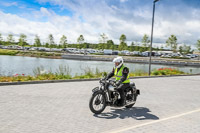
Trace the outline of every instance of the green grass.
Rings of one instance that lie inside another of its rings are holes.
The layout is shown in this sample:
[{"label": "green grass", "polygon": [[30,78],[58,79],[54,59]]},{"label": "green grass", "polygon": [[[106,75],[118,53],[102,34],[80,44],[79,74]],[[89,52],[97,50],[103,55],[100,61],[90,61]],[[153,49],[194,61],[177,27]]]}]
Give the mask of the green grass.
[{"label": "green grass", "polygon": [[18,54],[20,52],[17,50],[10,50],[4,49],[0,49],[0,55],[10,55],[14,56]]},{"label": "green grass", "polygon": [[63,55],[61,53],[57,53],[43,52],[29,52],[31,51],[27,52],[23,51],[14,50],[0,49],[0,55],[8,55],[17,56],[15,55],[24,56],[39,57],[57,57]]}]

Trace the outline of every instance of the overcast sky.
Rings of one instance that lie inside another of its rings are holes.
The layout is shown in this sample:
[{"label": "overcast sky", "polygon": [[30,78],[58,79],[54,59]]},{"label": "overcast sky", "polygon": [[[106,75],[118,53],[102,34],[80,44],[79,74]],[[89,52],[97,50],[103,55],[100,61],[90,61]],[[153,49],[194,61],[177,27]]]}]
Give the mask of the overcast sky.
[{"label": "overcast sky", "polygon": [[[0,32],[6,40],[7,35],[11,33],[15,36],[16,41],[21,33],[23,33],[27,35],[29,42],[33,43],[35,35],[38,34],[42,41],[46,41],[49,34],[53,34],[56,42],[58,42],[62,35],[66,35],[68,39],[68,43],[76,43],[78,37],[82,34],[87,42],[94,43],[98,43],[100,34],[104,33],[116,43],[119,43],[119,38],[121,34],[125,34],[127,38],[127,42],[135,41],[140,42],[144,34],[150,36],[151,30],[153,0],[31,0],[0,0]],[[154,43],[161,43],[165,44],[167,38],[172,34],[176,35],[179,43],[193,46],[200,37],[200,0],[161,0],[156,3],[155,21],[154,28]]]}]

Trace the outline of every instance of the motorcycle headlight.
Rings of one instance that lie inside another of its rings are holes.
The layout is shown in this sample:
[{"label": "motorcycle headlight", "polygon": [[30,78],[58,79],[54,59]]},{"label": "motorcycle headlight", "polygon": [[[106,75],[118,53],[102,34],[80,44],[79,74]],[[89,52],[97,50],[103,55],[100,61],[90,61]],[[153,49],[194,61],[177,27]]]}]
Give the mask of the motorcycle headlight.
[{"label": "motorcycle headlight", "polygon": [[102,85],[99,87],[102,89],[104,89],[104,86]]},{"label": "motorcycle headlight", "polygon": [[114,91],[115,90],[114,86],[110,85],[108,87],[110,91]]}]

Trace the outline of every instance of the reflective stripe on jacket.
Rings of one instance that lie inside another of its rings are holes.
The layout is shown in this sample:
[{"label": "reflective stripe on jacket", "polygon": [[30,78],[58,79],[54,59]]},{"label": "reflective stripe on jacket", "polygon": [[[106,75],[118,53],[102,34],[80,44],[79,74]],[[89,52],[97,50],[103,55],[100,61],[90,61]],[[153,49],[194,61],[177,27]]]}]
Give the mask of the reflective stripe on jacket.
[{"label": "reflective stripe on jacket", "polygon": [[[118,72],[117,71],[118,68],[115,68],[115,70],[114,74],[116,78],[116,81],[119,81],[122,77],[123,73],[122,73],[124,68],[126,67],[124,66],[123,64]],[[121,83],[130,83],[129,75],[128,73],[126,80],[123,82]]]}]

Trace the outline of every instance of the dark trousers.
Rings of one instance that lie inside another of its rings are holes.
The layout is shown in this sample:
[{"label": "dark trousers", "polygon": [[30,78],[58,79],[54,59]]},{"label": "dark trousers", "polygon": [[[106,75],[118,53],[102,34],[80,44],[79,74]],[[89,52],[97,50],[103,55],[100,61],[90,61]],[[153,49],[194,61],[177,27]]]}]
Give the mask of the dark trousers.
[{"label": "dark trousers", "polygon": [[117,89],[120,94],[122,104],[125,100],[125,94],[124,90],[130,86],[130,84],[128,83],[123,83],[125,84],[120,84],[117,88]]}]

